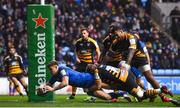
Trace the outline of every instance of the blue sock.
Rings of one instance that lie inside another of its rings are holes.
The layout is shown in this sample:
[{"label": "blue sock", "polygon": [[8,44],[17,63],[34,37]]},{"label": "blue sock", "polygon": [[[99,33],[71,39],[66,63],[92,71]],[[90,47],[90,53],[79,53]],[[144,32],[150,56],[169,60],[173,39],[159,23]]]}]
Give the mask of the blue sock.
[{"label": "blue sock", "polygon": [[110,92],[112,93],[107,93],[113,98],[123,97],[124,93],[122,92],[117,92],[119,93]]}]

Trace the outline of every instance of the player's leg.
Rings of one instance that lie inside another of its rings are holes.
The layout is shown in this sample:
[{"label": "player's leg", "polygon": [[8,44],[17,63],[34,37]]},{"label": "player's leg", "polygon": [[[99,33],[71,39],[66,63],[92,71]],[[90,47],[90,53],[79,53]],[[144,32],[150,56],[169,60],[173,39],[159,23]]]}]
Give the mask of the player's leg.
[{"label": "player's leg", "polygon": [[130,73],[128,77],[128,78],[125,84],[125,86],[127,91],[138,99],[140,100],[152,97],[156,95],[161,93],[161,89],[157,89],[145,90],[145,91],[140,87],[138,86],[135,80],[133,80],[133,77]]},{"label": "player's leg", "polygon": [[[156,89],[159,88],[160,88],[160,87],[159,83],[155,80],[153,75],[150,69],[148,70],[143,71],[143,74],[148,82],[152,85],[152,87]],[[145,66],[144,65],[144,67],[145,67]]]},{"label": "player's leg", "polygon": [[[150,68],[146,70],[145,66],[146,67],[145,65],[144,68],[143,74],[146,78],[149,83],[153,86],[153,88],[157,89],[161,88],[165,93],[171,95],[169,96],[173,96],[172,92],[168,90],[166,86],[164,86],[160,87],[159,83],[155,80],[151,70]],[[159,94],[160,98],[161,96],[162,101],[166,101],[166,99],[167,99],[163,93]]]},{"label": "player's leg", "polygon": [[22,85],[26,92],[27,95],[28,93],[28,86],[25,80],[25,77],[23,75],[19,75],[19,78],[18,79]]},{"label": "player's leg", "polygon": [[66,99],[75,99],[76,91],[77,91],[77,87],[73,87],[72,85],[72,94]]},{"label": "player's leg", "polygon": [[161,92],[161,89],[153,90],[148,90],[144,92],[142,88],[138,86],[138,85],[134,79],[132,74],[129,74],[125,83],[122,83],[120,87],[119,85],[119,88],[125,89],[125,90],[134,96],[139,100],[145,99],[153,96],[156,95]]},{"label": "player's leg", "polygon": [[145,90],[146,89],[143,82],[141,78],[142,76],[141,72],[135,67],[131,67],[131,71],[134,75],[136,79],[136,83],[143,89]]},{"label": "player's leg", "polygon": [[139,86],[143,89],[146,90],[146,87],[145,87],[143,82],[141,78],[142,77],[138,77],[137,79],[136,77],[136,81]]},{"label": "player's leg", "polygon": [[10,78],[9,80],[9,94],[10,96],[14,95],[15,91],[14,93],[14,85],[12,81],[11,80]]},{"label": "player's leg", "polygon": [[[139,87],[140,88],[133,88],[130,93],[138,98],[142,100],[148,98],[156,96],[157,95],[166,94],[168,93],[161,88],[162,89],[152,89],[144,91]],[[179,105],[178,101],[168,97],[164,96],[164,101],[162,102],[170,102],[176,105],[177,107]]]},{"label": "player's leg", "polygon": [[[155,80],[151,70],[147,70],[143,72],[143,73],[147,80],[153,87],[153,88],[157,89],[161,87],[160,86],[159,83]],[[169,89],[165,86],[162,86],[161,88],[165,93],[171,95],[169,96],[173,96],[172,92],[168,90]]]},{"label": "player's leg", "polygon": [[11,76],[10,78],[11,80],[14,84],[14,86],[16,90],[19,94],[20,95],[22,96],[23,94],[20,88],[20,86],[16,77]]},{"label": "player's leg", "polygon": [[94,91],[88,91],[87,94],[91,96],[94,96],[101,99],[106,100],[110,102],[117,102],[118,101],[118,97],[122,95],[121,94],[112,92],[110,93],[106,93],[102,90],[96,90]]},{"label": "player's leg", "polygon": [[[146,87],[144,86],[144,82],[142,81],[141,76],[142,75],[140,71],[137,69],[132,71],[136,77],[136,81],[139,86],[143,89],[146,90]],[[154,101],[157,96],[152,96],[151,98],[150,96],[149,102],[154,102]]]},{"label": "player's leg", "polygon": [[140,99],[150,98],[153,97],[158,94],[161,96],[162,95],[161,99],[162,98],[163,98],[162,100],[166,101],[164,102],[169,102],[171,101],[170,98],[165,97],[163,94],[166,93],[164,94],[169,94],[169,89],[168,91],[167,87],[163,86],[160,88],[155,89],[147,90],[145,92],[139,87],[138,87],[136,83],[133,79],[131,74],[130,73],[125,84],[125,86],[127,89],[125,90],[130,91],[128,92]]},{"label": "player's leg", "polygon": [[154,96],[161,93],[161,89],[152,89],[143,91],[140,87],[136,87],[138,88],[133,88],[130,92],[132,95],[140,99],[146,99]]},{"label": "player's leg", "polygon": [[[79,72],[85,72],[86,68],[86,65],[88,64],[78,63],[80,64],[76,64],[76,69],[75,70]],[[72,87],[72,92],[70,96],[66,98],[69,99],[75,99],[77,88],[78,87]]]},{"label": "player's leg", "polygon": [[[132,64],[133,66],[138,67],[138,68],[142,73],[145,77],[147,81],[151,84],[154,89],[160,89],[160,85],[159,84],[155,79],[152,73],[150,65],[147,57],[140,58],[136,57],[138,58],[135,58]],[[167,94],[173,95],[172,94],[167,88],[168,87],[164,87],[163,90],[167,92]],[[162,94],[158,95],[161,97],[162,101],[165,101],[165,96]],[[154,100],[153,98],[152,100]]]}]

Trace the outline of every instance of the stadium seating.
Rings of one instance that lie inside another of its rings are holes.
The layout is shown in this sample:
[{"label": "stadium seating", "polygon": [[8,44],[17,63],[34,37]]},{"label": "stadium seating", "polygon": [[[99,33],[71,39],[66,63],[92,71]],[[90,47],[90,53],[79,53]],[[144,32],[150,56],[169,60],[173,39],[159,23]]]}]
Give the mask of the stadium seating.
[{"label": "stadium seating", "polygon": [[[69,62],[73,65],[75,62],[74,46],[73,45],[75,41],[80,37],[79,30],[81,26],[89,27],[89,30],[92,38],[96,39],[99,45],[102,46],[102,41],[107,34],[108,25],[116,21],[123,23],[126,25],[125,29],[129,31],[135,31],[139,32],[141,37],[143,41],[145,41],[148,48],[150,54],[152,67],[155,69],[180,68],[179,50],[176,46],[172,46],[172,42],[171,42],[166,34],[157,29],[150,16],[147,13],[141,14],[139,8],[136,3],[132,2],[116,0],[111,1],[111,0],[106,1],[96,0],[68,0],[64,2],[61,0],[50,0],[52,1],[47,1],[55,6],[56,20],[56,30],[55,34],[56,42],[55,49],[56,47],[56,59],[60,61]],[[27,37],[26,16],[27,4],[36,3],[38,1],[26,0],[19,0],[14,3],[9,0],[4,0],[0,2],[0,55],[0,65],[2,65],[3,58],[7,53],[7,48],[9,44],[14,44],[18,52],[23,58],[27,66]],[[153,72],[156,73],[161,74],[180,73],[174,69],[172,73],[170,70],[162,71],[164,70],[158,70]],[[164,62],[161,59],[166,58]]]}]

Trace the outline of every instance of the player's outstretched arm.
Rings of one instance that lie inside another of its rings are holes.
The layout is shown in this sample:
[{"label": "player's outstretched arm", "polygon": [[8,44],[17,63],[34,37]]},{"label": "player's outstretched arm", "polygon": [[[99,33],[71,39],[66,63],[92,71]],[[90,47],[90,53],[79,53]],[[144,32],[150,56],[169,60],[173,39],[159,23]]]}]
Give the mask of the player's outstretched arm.
[{"label": "player's outstretched arm", "polygon": [[61,89],[65,87],[69,84],[69,77],[68,76],[64,76],[62,79],[62,82],[58,85],[54,87],[52,87],[48,85],[45,86],[46,90],[50,92],[51,92]]}]

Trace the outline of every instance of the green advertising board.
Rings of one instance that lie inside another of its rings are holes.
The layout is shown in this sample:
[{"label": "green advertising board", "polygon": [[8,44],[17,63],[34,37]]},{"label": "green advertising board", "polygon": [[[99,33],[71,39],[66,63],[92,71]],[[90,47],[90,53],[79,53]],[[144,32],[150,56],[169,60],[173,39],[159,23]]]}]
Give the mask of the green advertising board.
[{"label": "green advertising board", "polygon": [[55,58],[54,37],[54,7],[51,5],[46,5],[30,4],[32,5],[28,5],[27,16],[28,37],[28,65],[29,77],[28,75],[29,81],[29,91],[28,98],[29,96],[29,101],[52,101],[53,99],[53,93],[48,93],[47,95],[43,96],[38,96],[37,93],[36,89],[42,84],[46,83],[51,76],[49,71],[47,67],[45,66],[47,65],[49,61],[53,60]]}]

